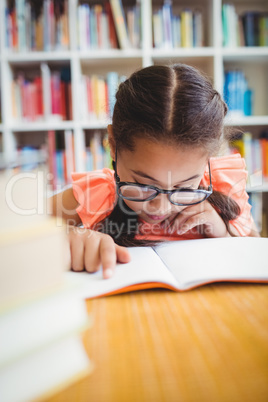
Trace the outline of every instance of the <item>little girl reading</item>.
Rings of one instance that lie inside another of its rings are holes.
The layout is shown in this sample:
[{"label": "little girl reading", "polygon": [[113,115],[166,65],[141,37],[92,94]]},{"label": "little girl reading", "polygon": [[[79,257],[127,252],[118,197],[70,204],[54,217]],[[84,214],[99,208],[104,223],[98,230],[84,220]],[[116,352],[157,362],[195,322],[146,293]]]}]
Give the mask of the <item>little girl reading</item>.
[{"label": "little girl reading", "polygon": [[112,121],[108,128],[108,136],[114,170],[106,168],[100,171],[84,173],[73,173],[73,186],[53,197],[53,208],[54,214],[63,216],[67,220],[70,230],[69,234],[72,270],[94,272],[102,267],[104,279],[112,276],[116,262],[128,262],[130,257],[126,246],[145,245],[151,242],[166,240],[180,240],[210,237],[245,236],[258,236],[250,211],[246,189],[247,172],[244,161],[239,154],[217,157],[217,153],[227,139],[223,126],[223,121],[227,111],[226,104],[207,78],[194,68],[182,63],[170,66],[153,66],[142,69],[132,74],[125,82],[121,83],[117,92]]}]

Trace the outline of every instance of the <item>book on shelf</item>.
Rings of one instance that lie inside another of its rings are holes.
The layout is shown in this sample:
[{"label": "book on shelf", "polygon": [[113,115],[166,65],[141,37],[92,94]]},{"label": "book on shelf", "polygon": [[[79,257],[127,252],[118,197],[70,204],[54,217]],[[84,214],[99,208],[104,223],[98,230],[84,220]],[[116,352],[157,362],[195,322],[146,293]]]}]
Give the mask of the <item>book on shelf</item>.
[{"label": "book on shelf", "polygon": [[235,7],[233,4],[223,4],[222,9],[222,19],[223,41],[223,46],[228,47],[233,47],[238,45],[238,28],[237,30],[238,22],[238,16],[236,12]]},{"label": "book on shelf", "polygon": [[204,46],[203,27],[203,19],[202,12],[198,10],[184,9],[179,12],[173,12],[172,2],[166,1],[161,8],[153,11],[153,31],[154,47],[166,49],[184,47],[197,47]]},{"label": "book on shelf", "polygon": [[45,62],[40,64],[41,74],[37,73],[33,79],[28,79],[23,73],[19,73],[17,77],[15,77],[11,83],[12,115],[15,121],[30,122],[49,120],[59,121],[72,119],[72,107],[71,86],[69,69],[63,68],[58,71],[51,71],[49,67]]},{"label": "book on shelf", "polygon": [[20,174],[3,173],[0,178],[1,198],[1,210],[0,254],[1,258],[0,275],[0,342],[1,346],[0,363],[0,379],[1,401],[18,401],[33,400],[51,395],[92,371],[92,364],[83,345],[82,336],[84,332],[91,324],[91,317],[88,315],[84,301],[77,292],[79,283],[75,278],[65,278],[64,273],[68,268],[68,244],[64,227],[57,225],[55,220],[45,213],[46,204],[44,183],[41,172],[31,172]]},{"label": "book on shelf", "polygon": [[268,178],[268,133],[267,131],[264,131],[262,134],[261,132],[260,141],[262,159],[263,175],[267,180]]},{"label": "book on shelf", "polygon": [[78,5],[77,14],[79,48],[82,50],[95,49],[103,49],[118,48],[118,44],[115,29],[115,25],[109,1],[107,1],[103,4],[96,4],[92,5],[86,4],[82,4]]},{"label": "book on shelf", "polygon": [[252,189],[252,190],[257,189],[262,187],[264,183],[268,178],[268,134],[265,130],[261,133],[259,138],[254,137],[251,132],[246,132],[240,134],[234,139],[230,143],[230,149],[231,153],[239,152],[244,159],[245,157],[246,167],[249,173],[248,178],[249,190]]},{"label": "book on shelf", "polygon": [[262,233],[263,227],[263,223],[265,222],[263,214],[263,206],[262,193],[260,192],[249,192],[249,199],[248,201],[252,207],[251,209],[251,213],[254,221],[259,232],[260,233]]},{"label": "book on shelf", "polygon": [[115,102],[115,96],[118,86],[125,78],[122,74],[121,76],[115,71],[110,71],[104,76],[94,74],[90,76],[82,76],[79,87],[80,91],[81,99],[83,99],[82,105],[80,111],[82,119],[86,120],[90,120],[92,122],[102,121],[106,122],[112,115]]},{"label": "book on shelf", "polygon": [[128,34],[130,44],[132,48],[136,48],[137,49],[141,47],[141,5],[140,0],[136,0],[136,4],[133,6],[128,7],[126,11],[126,18]]},{"label": "book on shelf", "polygon": [[220,238],[162,242],[164,243],[151,247],[140,247],[128,248],[132,259],[129,263],[116,265],[114,276],[107,280],[102,279],[102,271],[91,274],[84,272],[80,273],[66,272],[66,276],[79,276],[81,281],[80,290],[80,297],[90,298],[142,289],[159,288],[165,288],[175,291],[183,291],[191,289],[210,283],[227,281],[236,282],[268,282],[268,273],[267,256],[268,238],[240,237],[231,237],[229,238]]},{"label": "book on shelf", "polygon": [[224,78],[224,99],[227,104],[228,108],[228,116],[234,117],[249,116],[253,114],[252,94],[253,90],[249,87],[248,82],[243,71],[241,70],[226,70]]},{"label": "book on shelf", "polygon": [[102,136],[101,132],[95,131],[93,135],[91,135],[88,142],[88,146],[86,146],[86,161],[85,168],[86,166],[86,171],[90,171],[102,169],[105,167],[111,167],[111,159],[109,146],[107,136]]},{"label": "book on shelf", "polygon": [[128,49],[130,46],[127,27],[125,12],[123,7],[122,0],[110,0],[110,3],[116,31],[119,44],[121,49]]},{"label": "book on shelf", "polygon": [[193,14],[191,10],[185,9],[181,14],[181,37],[182,47],[193,47]]},{"label": "book on shelf", "polygon": [[29,171],[35,169],[39,167],[43,167],[47,162],[48,157],[47,152],[47,148],[45,144],[42,144],[38,147],[31,145],[27,145],[19,147],[16,151],[16,157],[12,165],[12,167],[20,169],[22,171]]},{"label": "book on shelf", "polygon": [[267,12],[248,11],[238,14],[234,5],[232,4],[223,4],[222,9],[222,18],[223,40],[223,46],[227,47],[244,46],[268,46],[268,16]]},{"label": "book on shelf", "polygon": [[61,1],[61,4],[52,0],[45,0],[41,2],[32,2],[24,0],[17,0],[14,2],[7,2],[5,17],[6,35],[6,46],[9,50],[21,52],[28,51],[38,51],[65,50],[69,48],[68,9],[68,0]]},{"label": "book on shelf", "polygon": [[259,46],[259,27],[260,13],[256,12],[251,12],[251,11],[245,13],[242,18],[244,28],[245,40],[245,45],[248,46]]},{"label": "book on shelf", "polygon": [[109,41],[112,49],[113,48],[119,48],[119,45],[117,36],[116,31],[115,24],[111,7],[110,1],[106,1],[105,4],[105,9],[108,21],[109,35]]},{"label": "book on shelf", "polygon": [[67,184],[71,183],[71,174],[75,169],[74,141],[74,136],[72,130],[68,130],[60,131],[48,130],[48,161],[49,173],[51,174],[50,183],[52,185],[52,189],[55,190],[60,188]]},{"label": "book on shelf", "polygon": [[260,17],[259,30],[259,42],[260,46],[268,46],[268,13],[265,14],[267,15],[263,15]]}]

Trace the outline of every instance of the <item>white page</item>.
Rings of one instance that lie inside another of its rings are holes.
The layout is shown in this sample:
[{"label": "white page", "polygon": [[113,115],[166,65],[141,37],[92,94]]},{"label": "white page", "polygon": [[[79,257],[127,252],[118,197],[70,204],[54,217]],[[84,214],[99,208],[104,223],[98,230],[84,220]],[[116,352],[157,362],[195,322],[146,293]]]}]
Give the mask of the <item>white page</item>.
[{"label": "white page", "polygon": [[268,280],[268,238],[237,237],[235,238],[228,238],[206,239],[166,242],[153,248],[168,267],[178,282],[177,284],[179,289],[186,289],[193,286],[207,282],[225,280]]},{"label": "white page", "polygon": [[79,291],[79,297],[88,298],[106,294],[131,285],[150,282],[158,282],[167,284],[176,288],[176,280],[165,266],[151,247],[131,247],[129,250],[131,257],[131,261],[128,263],[116,265],[114,276],[108,279],[103,279],[102,270],[92,274],[85,272],[76,273],[72,272],[68,272],[64,274],[69,276],[76,275],[81,279],[81,283]]}]

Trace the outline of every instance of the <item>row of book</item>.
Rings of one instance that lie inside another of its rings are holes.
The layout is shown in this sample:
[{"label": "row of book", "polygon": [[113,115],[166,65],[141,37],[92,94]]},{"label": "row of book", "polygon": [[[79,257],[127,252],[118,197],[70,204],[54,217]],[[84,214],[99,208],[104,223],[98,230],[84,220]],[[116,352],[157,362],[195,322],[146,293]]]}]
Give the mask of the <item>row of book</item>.
[{"label": "row of book", "polygon": [[[49,167],[49,171],[51,174],[51,181],[52,189],[59,189],[72,182],[71,174],[75,171],[75,159],[74,136],[71,130],[66,130],[63,132],[52,131],[48,131],[48,141],[47,158]],[[94,131],[94,133],[90,132],[84,132],[85,140],[85,148],[80,157],[82,158],[85,171],[91,171],[101,169],[105,167],[111,167],[111,160],[107,137],[98,131]]]},{"label": "row of book", "polygon": [[263,195],[261,191],[255,191],[260,190],[267,185],[268,179],[268,131],[263,131],[258,139],[250,132],[246,132],[237,136],[231,143],[230,148],[231,153],[239,152],[245,160],[248,173],[247,189],[249,197],[249,202],[252,206],[251,213],[258,230],[264,237],[268,237],[267,225],[264,224],[267,220],[264,209],[263,199]]},{"label": "row of book", "polygon": [[110,119],[112,115],[115,102],[115,95],[119,84],[125,80],[126,76],[117,74],[119,72],[112,71],[107,73],[105,77],[98,75],[94,74],[90,76],[82,76],[80,84],[80,98],[82,99],[80,111],[80,116],[82,120],[89,120],[93,121]]},{"label": "row of book", "polygon": [[[7,196],[0,199],[0,216],[1,221],[0,240],[0,257],[1,261],[0,278],[0,379],[1,401],[19,402],[46,399],[91,373],[93,366],[86,352],[83,342],[86,332],[92,325],[92,318],[87,312],[85,301],[78,296],[79,279],[69,275],[66,256],[68,252],[67,236],[63,227],[57,226],[55,220],[47,215],[44,210],[40,211],[40,205],[47,205],[45,198],[45,182],[40,182],[40,175],[14,175],[6,172],[0,175],[0,191]],[[8,198],[8,193],[12,193],[12,198]],[[28,211],[37,211],[30,215]],[[43,197],[38,198],[42,192]]]},{"label": "row of book", "polygon": [[[25,172],[40,168],[47,166],[50,174],[50,182],[52,190],[59,189],[72,182],[71,174],[76,170],[75,165],[75,156],[74,135],[72,130],[56,131],[50,130],[44,140],[43,135],[40,141],[40,146],[34,145],[21,145],[17,148],[14,160],[8,167],[21,172]],[[103,131],[94,130],[94,131],[84,131],[84,141],[85,147],[80,156],[84,166],[84,171],[90,171],[102,169],[105,167],[112,167],[107,135]]]},{"label": "row of book", "polygon": [[88,4],[82,4],[78,6],[77,18],[78,30],[78,41],[80,50],[95,49],[106,49],[122,47],[139,48],[140,46],[141,35],[140,20],[140,6],[139,1],[136,5],[127,7],[125,12],[122,6],[122,3],[111,1],[112,2],[107,1],[103,4],[96,4],[91,6]]},{"label": "row of book", "polygon": [[10,4],[6,9],[6,45],[8,49],[21,52],[26,51],[38,51],[65,50],[69,48],[69,41],[68,0],[59,1],[51,0],[45,0],[37,2],[28,0],[17,0],[13,2],[6,2]]},{"label": "row of book", "polygon": [[[49,172],[49,181],[52,191],[61,189],[66,185],[72,183],[71,173],[75,171],[75,160],[73,140],[73,134],[69,129],[64,132],[65,145],[58,148],[57,143],[62,142],[57,140],[63,135],[53,131],[48,133],[48,145],[39,148],[31,146],[20,147],[17,151],[17,157],[11,167],[19,169],[21,172],[33,170],[40,166],[45,166],[48,162]],[[111,167],[111,159],[107,139],[103,137],[104,136],[96,132],[92,135],[88,135],[89,139],[86,139],[86,144],[84,152],[80,155],[83,162],[85,171],[90,171],[102,169],[105,167]]]},{"label": "row of book", "polygon": [[173,11],[171,2],[165,2],[163,7],[153,12],[153,39],[155,48],[164,48],[193,47],[199,47],[204,46],[204,36],[203,17],[201,11],[197,10],[186,9],[178,13],[174,13]]},{"label": "row of book", "polygon": [[243,71],[241,70],[229,70],[225,71],[224,84],[224,99],[227,104],[229,110],[228,112],[230,116],[234,117],[249,116],[253,114],[253,90],[249,87],[248,82]]},{"label": "row of book", "polygon": [[51,71],[49,67],[46,63],[41,63],[41,75],[36,75],[34,79],[29,79],[26,77],[24,72],[18,73],[17,77],[12,82],[12,115],[15,120],[29,122],[41,120],[72,120],[72,101],[70,75],[70,70],[64,68],[60,71]]},{"label": "row of book", "polygon": [[261,187],[267,181],[268,177],[268,131],[263,131],[258,138],[254,137],[251,132],[247,132],[240,134],[232,141],[230,146],[231,152],[239,152],[245,159],[248,172],[248,180],[249,188],[252,188],[252,190],[257,187]]},{"label": "row of book", "polygon": [[268,14],[263,12],[257,12],[249,11],[239,15],[236,10],[234,4],[224,4],[222,7],[222,16],[223,38],[223,46],[227,47],[244,46],[268,46]]}]

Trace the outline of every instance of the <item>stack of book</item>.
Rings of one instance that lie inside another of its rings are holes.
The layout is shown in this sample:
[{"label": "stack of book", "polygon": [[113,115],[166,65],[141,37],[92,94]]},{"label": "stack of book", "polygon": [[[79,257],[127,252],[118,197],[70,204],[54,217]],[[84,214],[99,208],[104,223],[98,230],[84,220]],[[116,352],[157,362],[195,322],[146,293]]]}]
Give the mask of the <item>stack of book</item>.
[{"label": "stack of book", "polygon": [[81,337],[90,324],[90,318],[86,310],[85,302],[77,294],[79,282],[70,280],[64,274],[67,268],[67,258],[68,248],[64,228],[56,226],[54,219],[47,217],[43,211],[45,207],[41,180],[39,175],[33,172],[24,173],[1,178],[1,209],[0,254],[1,258],[0,277],[0,376],[1,401],[26,401],[50,395],[56,392],[88,374],[92,369],[92,365],[85,351]]}]

